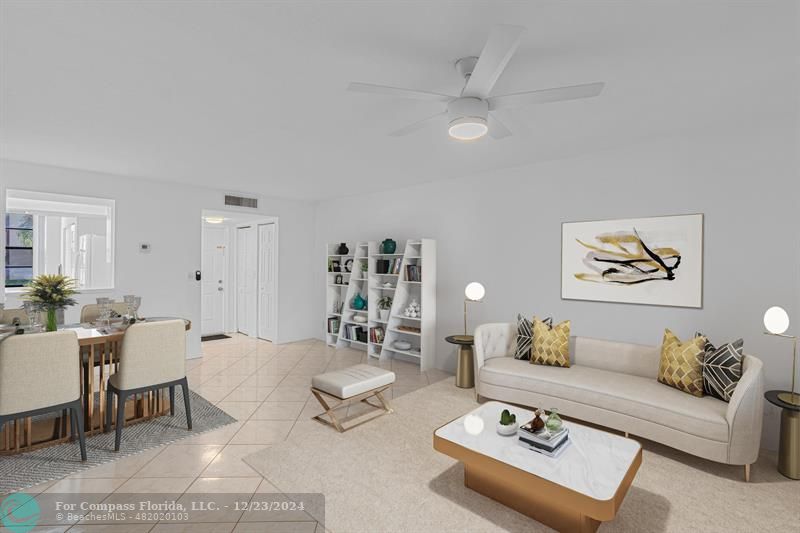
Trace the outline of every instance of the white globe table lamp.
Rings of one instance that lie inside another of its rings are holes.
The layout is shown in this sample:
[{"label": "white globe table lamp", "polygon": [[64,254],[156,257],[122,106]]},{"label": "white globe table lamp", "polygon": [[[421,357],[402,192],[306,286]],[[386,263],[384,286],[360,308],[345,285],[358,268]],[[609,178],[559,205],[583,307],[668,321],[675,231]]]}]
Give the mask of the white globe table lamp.
[{"label": "white globe table lamp", "polygon": [[464,306],[464,337],[468,337],[467,322],[467,302],[477,302],[481,301],[485,295],[485,288],[481,283],[475,282],[470,282],[465,288],[464,295],[465,293]]},{"label": "white globe table lamp", "polygon": [[797,345],[797,337],[784,334],[788,329],[790,323],[788,315],[784,309],[777,306],[769,308],[765,313],[763,320],[766,330],[765,334],[779,337],[792,339],[793,343],[793,355],[791,392],[782,392],[778,394],[778,398],[787,403],[794,405],[800,405],[800,394],[796,393],[795,388],[796,365]]}]

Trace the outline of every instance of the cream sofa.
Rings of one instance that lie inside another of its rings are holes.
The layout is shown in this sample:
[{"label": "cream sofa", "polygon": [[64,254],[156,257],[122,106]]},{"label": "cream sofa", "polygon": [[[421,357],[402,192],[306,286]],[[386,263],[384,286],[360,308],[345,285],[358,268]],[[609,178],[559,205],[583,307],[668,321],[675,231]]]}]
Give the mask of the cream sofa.
[{"label": "cream sofa", "polygon": [[732,465],[745,465],[745,479],[749,478],[749,465],[757,460],[761,435],[763,404],[762,361],[746,354],[743,361],[743,375],[729,404],[710,396],[698,398],[657,382],[660,354],[660,347],[575,337],[570,338],[571,367],[566,368],[535,365],[527,361],[515,359],[517,324],[496,323],[480,325],[475,331],[476,393],[483,397],[528,406],[559,409],[562,414],[659,442],[697,456]]}]

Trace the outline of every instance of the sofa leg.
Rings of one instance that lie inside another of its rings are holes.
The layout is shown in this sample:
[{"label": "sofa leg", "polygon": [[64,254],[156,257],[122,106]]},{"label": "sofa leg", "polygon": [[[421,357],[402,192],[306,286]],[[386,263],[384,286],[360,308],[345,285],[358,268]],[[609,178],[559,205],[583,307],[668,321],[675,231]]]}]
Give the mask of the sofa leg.
[{"label": "sofa leg", "polygon": [[629,432],[625,431],[624,433],[626,438],[629,438]]},{"label": "sofa leg", "polygon": [[745,464],[744,467],[744,478],[745,482],[749,482],[750,480],[750,464]]}]

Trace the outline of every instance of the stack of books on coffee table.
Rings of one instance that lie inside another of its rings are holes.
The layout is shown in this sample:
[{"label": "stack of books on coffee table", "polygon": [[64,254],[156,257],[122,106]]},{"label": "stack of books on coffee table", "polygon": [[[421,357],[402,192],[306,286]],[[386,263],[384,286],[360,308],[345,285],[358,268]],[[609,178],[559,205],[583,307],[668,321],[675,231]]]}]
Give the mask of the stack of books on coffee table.
[{"label": "stack of books on coffee table", "polygon": [[569,429],[563,426],[557,431],[551,432],[546,429],[534,431],[527,425],[520,427],[518,433],[519,442],[523,446],[531,450],[546,456],[554,458],[560,456],[569,444]]}]

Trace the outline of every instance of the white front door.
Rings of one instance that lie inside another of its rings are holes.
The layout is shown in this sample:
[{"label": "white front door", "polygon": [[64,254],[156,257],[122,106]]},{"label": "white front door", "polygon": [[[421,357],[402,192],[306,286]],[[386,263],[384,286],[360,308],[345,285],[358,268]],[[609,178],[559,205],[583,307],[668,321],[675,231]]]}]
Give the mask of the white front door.
[{"label": "white front door", "polygon": [[251,226],[237,228],[237,330],[242,333],[251,336],[257,335],[257,243],[256,229]]},{"label": "white front door", "polygon": [[227,242],[227,228],[221,227],[204,227],[203,248],[201,265],[202,289],[202,314],[201,333],[204,336],[224,333],[224,321],[225,293],[227,281],[225,277],[226,271],[225,267]]},{"label": "white front door", "polygon": [[258,290],[258,338],[274,341],[275,321],[275,223],[258,225],[259,255]]}]

